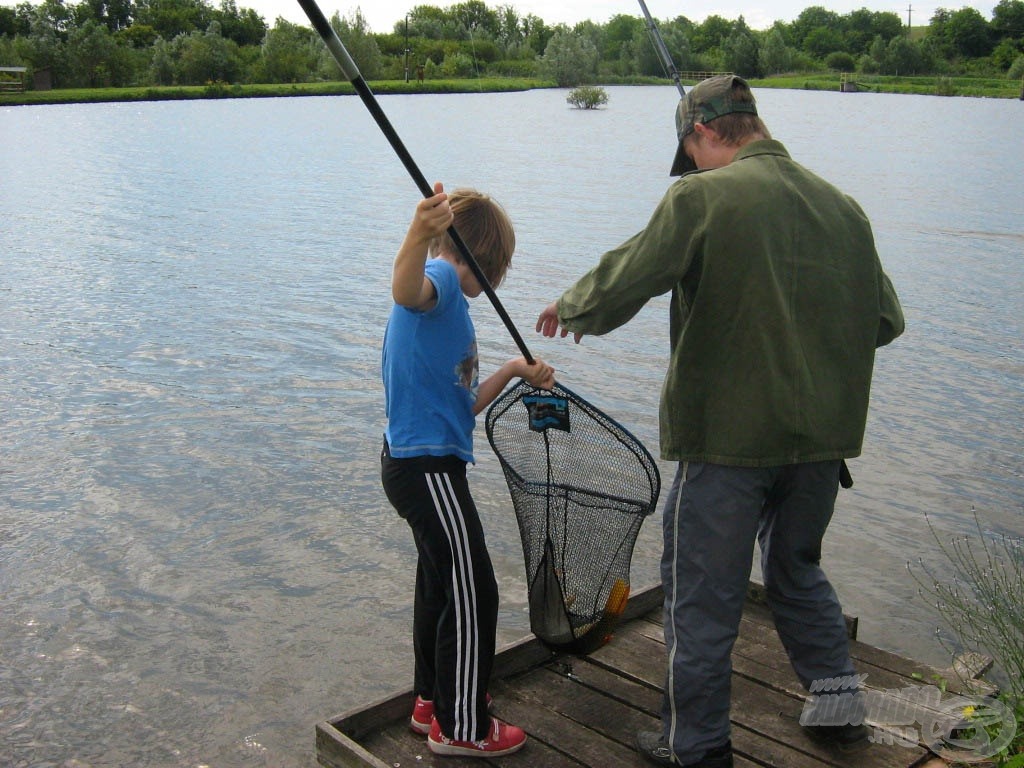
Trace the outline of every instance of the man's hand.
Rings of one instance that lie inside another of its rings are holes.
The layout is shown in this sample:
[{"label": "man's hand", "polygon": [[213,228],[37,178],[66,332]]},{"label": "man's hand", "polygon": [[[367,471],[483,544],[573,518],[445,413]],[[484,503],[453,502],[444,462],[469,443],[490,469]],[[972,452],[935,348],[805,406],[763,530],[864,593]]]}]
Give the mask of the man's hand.
[{"label": "man's hand", "polygon": [[[554,337],[559,330],[559,324],[557,308],[557,303],[553,302],[546,307],[539,315],[536,325],[536,331],[547,337]],[[569,332],[565,327],[561,327],[560,332],[560,337],[565,338]],[[582,333],[574,333],[574,339],[575,343],[579,343],[583,335]]]}]

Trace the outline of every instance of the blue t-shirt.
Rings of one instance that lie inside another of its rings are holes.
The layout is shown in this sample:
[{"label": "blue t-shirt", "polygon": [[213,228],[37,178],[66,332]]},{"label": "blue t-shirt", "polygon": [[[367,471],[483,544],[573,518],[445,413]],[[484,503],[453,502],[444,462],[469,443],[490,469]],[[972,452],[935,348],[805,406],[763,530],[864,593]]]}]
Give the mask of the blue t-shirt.
[{"label": "blue t-shirt", "polygon": [[425,274],[435,287],[438,303],[428,311],[413,310],[396,304],[392,309],[383,343],[382,370],[388,423],[385,433],[392,456],[396,458],[455,455],[467,462],[473,462],[474,405],[478,388],[478,358],[475,332],[455,268],[442,258],[433,258],[426,261]]}]

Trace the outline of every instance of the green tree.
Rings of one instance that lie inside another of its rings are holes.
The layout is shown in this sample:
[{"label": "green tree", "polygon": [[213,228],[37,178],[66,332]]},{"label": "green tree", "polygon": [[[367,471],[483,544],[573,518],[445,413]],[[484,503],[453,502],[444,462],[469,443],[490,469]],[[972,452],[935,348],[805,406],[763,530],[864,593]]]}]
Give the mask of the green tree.
[{"label": "green tree", "polygon": [[219,23],[212,22],[206,32],[195,31],[186,35],[180,35],[174,42],[177,50],[176,79],[179,83],[197,85],[213,82],[222,82],[229,83],[237,81],[240,69],[237,52],[237,44],[224,38],[220,33]]},{"label": "green tree", "polygon": [[553,28],[547,26],[543,20],[533,14],[529,14],[521,20],[526,45],[538,56],[542,56],[555,32]]},{"label": "green tree", "polygon": [[844,37],[845,44],[844,49],[853,53],[860,54],[866,52],[877,32],[874,27],[874,13],[866,8],[861,8],[850,13],[847,18],[845,26]]},{"label": "green tree", "polygon": [[153,53],[149,69],[149,75],[152,82],[157,85],[170,85],[174,83],[174,60],[170,44],[162,38],[157,38],[153,45]]},{"label": "green tree", "polygon": [[599,47],[599,52],[602,60],[607,61],[620,59],[622,55],[622,50],[624,46],[632,49],[632,43],[636,37],[636,32],[646,30],[644,22],[635,15],[617,14],[611,18],[603,28],[603,39]]},{"label": "green tree", "polygon": [[966,7],[952,13],[946,28],[948,37],[956,52],[962,56],[970,58],[990,55],[993,47],[988,23],[975,8]]},{"label": "green tree", "polygon": [[35,9],[35,13],[31,23],[31,34],[36,35],[51,35],[63,41],[72,23],[72,11],[60,0],[44,0]]},{"label": "green tree", "polygon": [[259,79],[264,82],[280,83],[307,82],[317,67],[318,58],[323,47],[322,43],[309,28],[297,25],[278,16],[274,28],[267,32],[263,47]]},{"label": "green tree", "polygon": [[[67,48],[70,75],[67,85],[82,87],[104,87],[112,85],[111,65],[117,45],[108,28],[103,24],[90,18],[83,25],[70,30]],[[123,79],[118,85],[124,85]]]},{"label": "green tree", "polygon": [[851,54],[844,51],[839,51],[829,54],[825,59],[825,66],[832,70],[842,72],[853,72],[857,66],[854,58]]},{"label": "green tree", "polygon": [[782,33],[778,28],[772,28],[765,36],[759,51],[759,62],[761,71],[765,74],[778,74],[790,71],[793,60],[793,51],[786,43]]},{"label": "green tree", "polygon": [[18,49],[21,58],[26,61],[35,69],[50,68],[53,76],[54,85],[58,87],[69,81],[70,71],[65,44],[70,15],[66,7],[58,0],[46,0],[33,10],[30,22],[30,33],[24,37]]},{"label": "green tree", "polygon": [[1007,77],[1010,79],[1019,79],[1024,78],[1024,55],[1022,55],[1017,57],[1011,65],[1007,73]]},{"label": "green tree", "polygon": [[841,38],[843,25],[839,15],[820,6],[811,6],[803,10],[791,25],[792,44],[797,47],[816,55],[823,55],[839,48],[833,47],[819,54],[807,46],[807,38],[816,30],[822,29],[828,30]]},{"label": "green tree", "polygon": [[844,50],[845,44],[844,38],[838,30],[824,26],[820,26],[813,29],[804,37],[802,46],[804,50],[817,58],[823,59],[830,53]]},{"label": "green tree", "polygon": [[525,41],[525,34],[518,12],[512,5],[499,5],[496,10],[498,21],[498,27],[496,39],[507,51],[517,46],[521,46]]},{"label": "green tree", "polygon": [[540,61],[542,72],[560,87],[572,87],[585,83],[595,75],[598,59],[598,52],[591,41],[565,28],[556,32],[550,40]]},{"label": "green tree", "polygon": [[466,0],[451,7],[448,12],[453,19],[474,36],[485,35],[490,39],[497,39],[500,31],[500,22],[498,12],[489,8],[482,0]]},{"label": "green tree", "polygon": [[[336,11],[330,20],[330,24],[366,80],[377,79],[380,75],[383,65],[382,54],[375,38],[371,33],[367,22],[358,6],[350,17],[341,17]],[[345,79],[340,67],[326,48],[319,46],[319,71],[321,76],[332,80]]]},{"label": "green tree", "polygon": [[732,31],[733,23],[717,15],[710,15],[700,25],[696,26],[691,36],[691,44],[695,53],[704,53],[715,49],[719,49],[724,41]]},{"label": "green tree", "polygon": [[1020,47],[1024,47],[1024,0],[1000,0],[993,10],[991,25],[992,34],[999,40],[1007,39],[1017,41]]},{"label": "green tree", "polygon": [[617,47],[614,56],[605,54],[606,45],[605,41],[607,35],[605,27],[589,20],[585,20],[573,25],[572,32],[589,41],[593,44],[598,53],[599,60],[604,61],[613,61],[618,58],[619,52]]},{"label": "green tree", "polygon": [[886,64],[892,74],[901,75],[913,75],[921,72],[923,60],[919,46],[904,37],[900,36],[891,39],[887,47]]},{"label": "green tree", "polygon": [[18,8],[0,7],[0,37],[5,36],[12,38],[18,35],[28,35],[31,30],[31,20],[33,13],[31,6],[24,2]]},{"label": "green tree", "polygon": [[875,64],[875,71],[887,71],[889,51],[886,42],[881,35],[877,35],[874,39],[869,49],[869,57]]},{"label": "green tree", "polygon": [[721,48],[723,59],[723,64],[725,69],[747,77],[759,77],[761,74],[758,42],[741,15],[735,25],[733,30],[722,44]]},{"label": "green tree", "polygon": [[994,66],[1001,70],[1006,70],[1010,67],[1017,56],[1021,54],[1021,49],[1015,42],[1007,38],[1003,38],[996,46],[993,50],[991,57]]},{"label": "green tree", "polygon": [[135,23],[124,29],[120,30],[116,33],[118,40],[122,42],[130,48],[139,49],[149,49],[155,42],[159,36],[151,26],[145,24]]},{"label": "green tree", "polygon": [[680,16],[675,19],[664,24],[659,28],[663,39],[678,69],[682,71],[699,69],[695,64],[691,41],[695,25],[685,17]]},{"label": "green tree", "polygon": [[220,24],[222,36],[233,41],[240,46],[256,46],[262,43],[267,31],[267,26],[263,18],[255,11],[249,8],[239,9],[234,0],[221,0],[219,8],[211,12],[211,18]]},{"label": "green tree", "polygon": [[446,19],[446,15],[443,10],[434,6],[419,5],[412,8],[405,19],[396,22],[394,29],[395,34],[404,34],[406,30],[406,19],[408,23],[408,31],[411,36],[422,37],[430,39],[441,39]]},{"label": "green tree", "polygon": [[179,35],[206,29],[210,20],[207,6],[200,0],[143,0],[138,9],[137,20],[154,28],[160,36],[167,40],[172,40]]},{"label": "green tree", "polygon": [[[662,59],[654,45],[649,32],[645,26],[635,31],[633,39],[627,48],[633,52],[633,70],[636,74],[654,77],[665,77],[669,74]],[[666,45],[677,69],[684,69],[678,54],[673,52],[666,39]]]}]

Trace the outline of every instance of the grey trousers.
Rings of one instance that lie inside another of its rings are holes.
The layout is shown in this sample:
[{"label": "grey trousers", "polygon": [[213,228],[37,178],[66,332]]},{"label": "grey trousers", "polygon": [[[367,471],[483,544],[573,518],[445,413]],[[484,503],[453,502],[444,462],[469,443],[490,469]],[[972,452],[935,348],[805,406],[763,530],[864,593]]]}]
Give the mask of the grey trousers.
[{"label": "grey trousers", "polygon": [[775,624],[797,676],[806,688],[815,680],[854,674],[841,606],[820,565],[822,539],[832,516],[839,483],[839,460],[766,468],[734,467],[703,463],[681,463],[665,504],[663,520],[664,548],[660,573],[665,591],[664,621],[668,666],[662,721],[664,735],[679,765],[695,762],[730,738],[731,653],[738,630],[750,575],[755,538],[760,545],[766,593]]}]

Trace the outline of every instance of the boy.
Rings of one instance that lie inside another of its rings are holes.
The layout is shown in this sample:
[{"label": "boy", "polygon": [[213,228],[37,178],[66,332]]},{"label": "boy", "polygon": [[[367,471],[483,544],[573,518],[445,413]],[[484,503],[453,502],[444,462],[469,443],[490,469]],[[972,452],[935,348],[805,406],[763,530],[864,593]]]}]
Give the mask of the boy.
[{"label": "boy", "polygon": [[493,757],[517,751],[527,740],[524,731],[489,716],[487,691],[495,647],[498,597],[497,586],[479,517],[468,488],[466,464],[473,461],[472,438],[475,415],[487,407],[513,378],[522,377],[535,387],[550,388],[554,383],[554,370],[539,359],[528,365],[523,357],[509,360],[483,382],[479,382],[476,337],[465,297],[475,298],[484,290],[445,232],[453,223],[493,287],[501,284],[516,244],[511,222],[496,201],[472,190],[457,190],[449,197],[438,182],[434,196],[420,201],[394,263],[392,289],[395,304],[385,333],[382,368],[388,422],[382,456],[382,484],[391,503],[412,528],[418,553],[414,608],[415,702],[411,723],[413,730],[427,735],[430,751],[442,755]]}]

